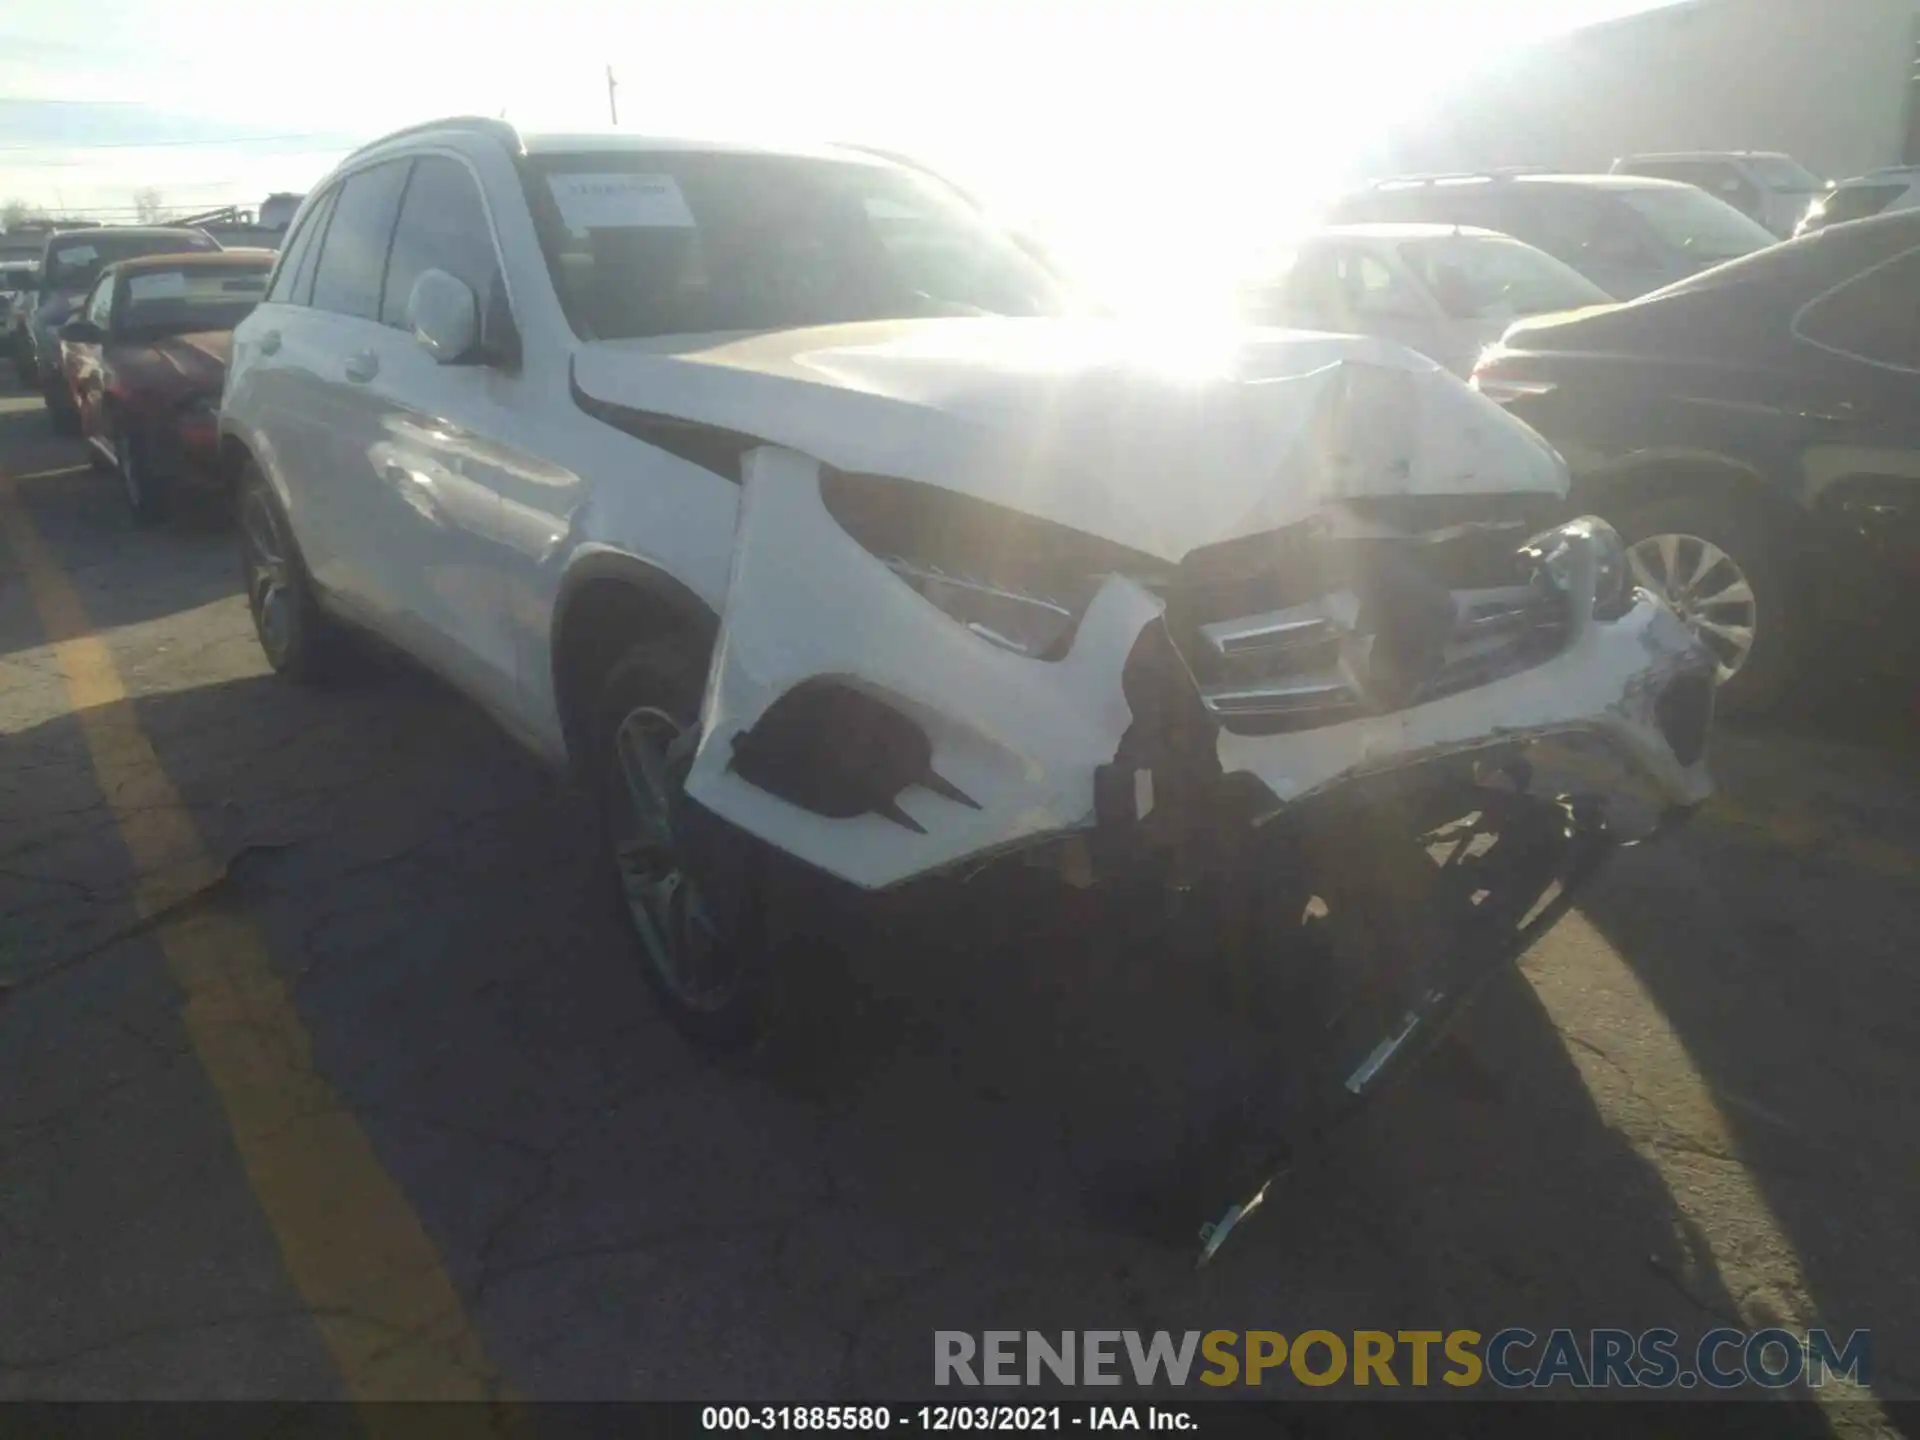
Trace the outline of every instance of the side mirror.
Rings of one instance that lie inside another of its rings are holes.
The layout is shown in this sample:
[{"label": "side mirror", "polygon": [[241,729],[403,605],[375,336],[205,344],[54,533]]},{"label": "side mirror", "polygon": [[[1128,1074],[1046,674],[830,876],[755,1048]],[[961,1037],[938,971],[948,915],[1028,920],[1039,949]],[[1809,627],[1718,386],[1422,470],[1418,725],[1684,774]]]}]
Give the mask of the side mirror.
[{"label": "side mirror", "polygon": [[101,343],[105,337],[99,326],[83,316],[75,316],[64,323],[61,327],[59,333],[61,339],[69,342],[85,344]]},{"label": "side mirror", "polygon": [[417,342],[440,364],[461,364],[475,359],[480,335],[478,300],[470,287],[458,278],[440,269],[428,269],[417,278],[409,294],[406,310],[407,324]]}]

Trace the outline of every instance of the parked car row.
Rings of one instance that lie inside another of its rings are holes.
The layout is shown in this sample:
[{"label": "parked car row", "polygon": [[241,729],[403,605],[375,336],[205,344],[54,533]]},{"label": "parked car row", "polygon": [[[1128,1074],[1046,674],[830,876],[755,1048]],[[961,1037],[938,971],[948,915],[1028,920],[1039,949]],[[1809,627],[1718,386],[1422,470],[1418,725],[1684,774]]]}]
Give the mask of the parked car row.
[{"label": "parked car row", "polygon": [[[1253,322],[1365,334],[1404,343],[1463,376],[1528,420],[1570,460],[1579,508],[1604,516],[1628,539],[1636,582],[1665,595],[1714,652],[1724,711],[1771,707],[1804,671],[1803,659],[1848,649],[1838,641],[1870,637],[1868,664],[1912,667],[1918,427],[1903,421],[1920,397],[1910,274],[1897,261],[1920,228],[1888,222],[1829,245],[1777,243],[1765,230],[1695,186],[1628,171],[1698,174],[1702,156],[1624,160],[1609,177],[1513,171],[1384,180],[1334,205],[1333,215],[1352,222],[1315,231],[1244,289],[1243,311]],[[1852,305],[1849,335],[1821,341],[1821,318],[1836,316]],[[1788,188],[1803,183],[1792,167],[1779,169]],[[1749,167],[1785,158],[1743,155]]]},{"label": "parked car row", "polygon": [[176,227],[102,227],[58,232],[48,238],[39,270],[38,284],[15,342],[14,362],[22,385],[39,387],[59,430],[72,434],[75,420],[72,398],[61,374],[58,332],[108,266],[120,260],[153,253],[194,253],[220,250],[218,242],[202,230]]},{"label": "parked car row", "polygon": [[1476,365],[1472,382],[1544,434],[1570,462],[1577,503],[1610,518],[1628,540],[1636,581],[1667,597],[1715,652],[1725,705],[1748,709],[1765,707],[1809,675],[1808,660],[1840,654],[1880,667],[1912,668],[1920,592],[1920,212],[1906,211],[1826,229],[1715,269],[1631,304],[1519,322]]},{"label": "parked car row", "polygon": [[[65,402],[99,462],[119,467],[137,514],[163,509],[169,477],[210,451],[235,508],[248,607],[271,667],[322,684],[371,636],[440,673],[596,800],[609,886],[666,1013],[703,1044],[739,1044],[765,1022],[764,996],[818,926],[818,887],[875,890],[958,882],[1016,863],[1119,894],[1165,883],[1196,896],[1304,1081],[1275,1100],[1296,1137],[1322,1128],[1411,1064],[1476,985],[1550,926],[1618,840],[1653,836],[1703,801],[1714,694],[1757,699],[1790,664],[1797,496],[1882,560],[1910,541],[1913,437],[1894,405],[1920,368],[1895,363],[1891,331],[1852,332],[1920,253],[1920,232],[1894,217],[1771,248],[1767,232],[1695,188],[1654,178],[1513,176],[1376,185],[1248,292],[1262,319],[1319,329],[1250,328],[1205,357],[1167,355],[1164,334],[1087,312],[1057,272],[940,178],[873,152],[523,134],[502,122],[461,118],[412,128],[355,152],[302,203],[280,255],[155,255],[103,268],[59,334]],[[1238,1154],[1203,1183],[1228,1206],[1209,1248],[1255,1207],[1276,1156]],[[236,321],[211,436],[218,321]]]},{"label": "parked car row", "polygon": [[1627,175],[1569,175],[1514,171],[1385,178],[1333,204],[1327,218],[1337,224],[1407,222],[1472,227],[1508,235],[1537,248],[1580,273],[1614,299],[1630,299],[1774,244],[1778,238],[1758,223],[1689,183]]},{"label": "parked car row", "polygon": [[1584,276],[1541,250],[1488,230],[1460,226],[1382,223],[1326,227],[1302,236],[1286,255],[1268,258],[1242,290],[1244,318],[1263,325],[1375,336],[1404,344],[1466,378],[1482,353],[1517,318],[1611,302],[1612,297]]},{"label": "parked car row", "polygon": [[1614,161],[1611,173],[1665,179],[1693,185],[1751,218],[1778,237],[1789,237],[1822,187],[1820,179],[1791,156],[1778,152],[1742,151],[1689,151],[1626,156]]},{"label": "parked car row", "polygon": [[104,270],[59,332],[63,358],[58,383],[71,408],[48,406],[57,429],[83,438],[97,468],[117,470],[136,520],[160,519],[177,484],[217,478],[218,448],[216,422],[232,329],[261,299],[274,258],[272,251],[235,249],[183,254],[155,254],[120,260]]}]

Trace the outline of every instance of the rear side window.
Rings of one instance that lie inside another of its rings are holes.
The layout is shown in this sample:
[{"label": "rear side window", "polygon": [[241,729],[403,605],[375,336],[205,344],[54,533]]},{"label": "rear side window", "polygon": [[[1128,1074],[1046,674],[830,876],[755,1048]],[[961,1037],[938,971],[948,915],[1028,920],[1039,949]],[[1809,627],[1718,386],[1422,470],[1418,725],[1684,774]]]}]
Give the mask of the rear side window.
[{"label": "rear side window", "polygon": [[1828,223],[1839,223],[1868,217],[1879,213],[1909,187],[1905,184],[1861,185],[1837,190],[1824,201],[1823,214]]},{"label": "rear side window", "polygon": [[312,243],[302,257],[289,297],[289,303],[305,306],[311,304],[315,273],[328,228],[337,205],[339,192],[336,188],[325,196],[312,222]]},{"label": "rear side window", "polygon": [[1620,169],[1619,173],[1672,180],[1696,185],[1709,186],[1732,173],[1730,167],[1697,161],[1636,161]]},{"label": "rear side window", "polygon": [[438,268],[465,282],[475,292],[484,313],[496,284],[499,268],[482,196],[471,173],[459,161],[443,156],[426,156],[416,160],[401,207],[388,264],[380,319],[386,324],[404,328],[406,303],[417,278],[427,269]]},{"label": "rear side window", "polygon": [[407,161],[393,161],[355,173],[342,184],[321,248],[312,290],[312,306],[352,317],[378,319],[387,259],[408,166]]},{"label": "rear side window", "polygon": [[79,232],[66,237],[56,236],[48,242],[43,269],[44,288],[80,291],[87,289],[106,266],[117,261],[150,254],[204,252],[221,248],[210,236],[198,230],[116,231],[110,229]]},{"label": "rear side window", "polygon": [[112,301],[115,284],[113,277],[103,277],[95,286],[92,294],[86,302],[85,317],[104,332],[110,328],[112,313]]},{"label": "rear side window", "polygon": [[1648,260],[1650,250],[1648,229],[1633,211],[1613,197],[1570,186],[1520,188],[1489,200],[1489,218],[1478,223],[1526,242],[1570,266],[1637,264]]},{"label": "rear side window", "polygon": [[1870,363],[1920,371],[1920,250],[1912,250],[1865,272],[1807,306],[1796,319],[1793,332],[1803,340]]},{"label": "rear side window", "polygon": [[298,276],[306,259],[313,251],[324,225],[326,212],[331,208],[332,191],[311,209],[304,223],[287,241],[267,299],[271,303],[290,303]]}]

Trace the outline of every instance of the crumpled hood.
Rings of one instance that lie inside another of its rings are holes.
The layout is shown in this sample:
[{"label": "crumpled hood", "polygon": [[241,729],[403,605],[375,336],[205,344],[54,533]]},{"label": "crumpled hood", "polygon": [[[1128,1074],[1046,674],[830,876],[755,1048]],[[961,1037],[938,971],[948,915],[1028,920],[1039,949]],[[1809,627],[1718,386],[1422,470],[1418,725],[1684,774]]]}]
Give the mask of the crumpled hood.
[{"label": "crumpled hood", "polygon": [[908,478],[1012,507],[1172,561],[1205,544],[1298,523],[1334,499],[1388,495],[1565,494],[1566,466],[1540,436],[1431,362],[1397,345],[1358,337],[1243,329],[1203,337],[1113,322],[1036,319],[937,319],[866,323],[732,336],[678,337],[586,344],[575,356],[574,384],[593,400],[760,439],[847,471]]}]

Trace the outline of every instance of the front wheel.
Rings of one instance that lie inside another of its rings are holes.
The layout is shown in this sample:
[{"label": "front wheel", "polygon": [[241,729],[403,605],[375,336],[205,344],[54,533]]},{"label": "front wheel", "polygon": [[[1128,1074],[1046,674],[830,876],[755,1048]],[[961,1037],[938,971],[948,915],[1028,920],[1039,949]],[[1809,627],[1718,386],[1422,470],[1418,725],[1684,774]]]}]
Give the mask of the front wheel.
[{"label": "front wheel", "polygon": [[637,644],[615,663],[602,683],[592,741],[592,778],[620,912],[641,959],[645,978],[674,1025],[703,1048],[734,1050],[756,1039],[763,1029],[769,968],[791,875],[782,857],[687,799],[683,787],[699,737],[698,715],[706,671],[698,646],[669,637]]},{"label": "front wheel", "polygon": [[1620,518],[1618,528],[1627,546],[1632,580],[1665,599],[1714,656],[1718,683],[1717,710],[1727,714],[1755,714],[1772,707],[1784,690],[1794,664],[1794,639],[1782,568],[1761,522],[1727,501],[1708,497],[1682,497],[1650,505]]},{"label": "front wheel", "polygon": [[242,577],[257,636],[268,662],[276,672],[305,683],[324,683],[338,673],[345,636],[320,606],[283,510],[258,465],[249,461],[239,484],[236,506],[241,546]]}]

